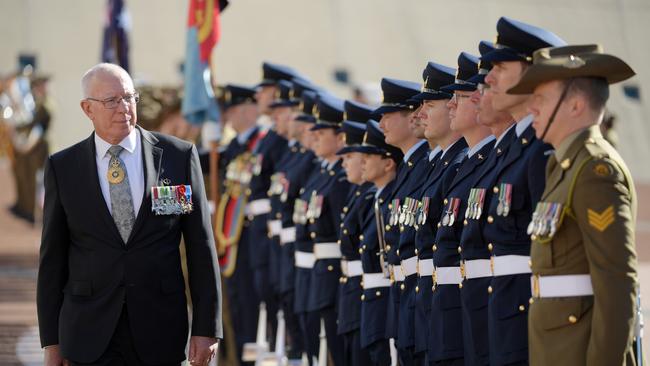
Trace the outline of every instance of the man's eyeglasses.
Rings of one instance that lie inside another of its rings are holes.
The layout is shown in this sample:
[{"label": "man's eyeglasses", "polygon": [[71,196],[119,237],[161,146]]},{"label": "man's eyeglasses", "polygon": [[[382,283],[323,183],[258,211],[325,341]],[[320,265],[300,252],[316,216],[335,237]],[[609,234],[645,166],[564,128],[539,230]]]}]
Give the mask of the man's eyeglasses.
[{"label": "man's eyeglasses", "polygon": [[459,103],[459,101],[466,98],[470,98],[472,96],[470,95],[466,95],[455,93],[454,93],[451,99],[451,101],[455,103]]},{"label": "man's eyeglasses", "polygon": [[489,90],[490,86],[486,84],[481,84],[483,83],[479,84],[478,83],[477,90],[478,90],[480,95],[483,96],[484,96],[487,91]]},{"label": "man's eyeglasses", "polygon": [[132,105],[138,103],[140,99],[138,93],[134,93],[118,97],[107,98],[102,100],[88,97],[86,100],[94,101],[99,102],[103,104],[104,108],[109,109],[113,109],[117,108],[122,101],[124,101],[128,104]]}]

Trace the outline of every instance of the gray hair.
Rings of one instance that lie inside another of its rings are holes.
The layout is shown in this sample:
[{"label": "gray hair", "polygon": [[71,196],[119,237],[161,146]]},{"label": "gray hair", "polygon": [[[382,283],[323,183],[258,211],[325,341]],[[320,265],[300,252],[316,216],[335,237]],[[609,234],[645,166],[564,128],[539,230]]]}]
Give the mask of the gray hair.
[{"label": "gray hair", "polygon": [[115,76],[127,80],[133,85],[133,82],[128,72],[121,67],[115,64],[107,63],[101,63],[94,66],[85,72],[81,80],[81,85],[83,96],[83,98],[87,98],[91,97],[90,92],[90,87],[94,79],[100,76]]}]

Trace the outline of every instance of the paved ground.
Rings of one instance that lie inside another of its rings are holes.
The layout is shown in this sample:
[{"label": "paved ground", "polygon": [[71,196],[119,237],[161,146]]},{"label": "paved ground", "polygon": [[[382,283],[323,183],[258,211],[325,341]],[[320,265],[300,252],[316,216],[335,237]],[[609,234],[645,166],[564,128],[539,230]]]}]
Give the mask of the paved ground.
[{"label": "paved ground", "polygon": [[[0,231],[0,365],[6,366],[21,365],[42,365],[42,358],[38,338],[35,302],[35,284],[40,236],[40,228],[38,224],[34,226],[16,219],[8,213],[7,209],[13,201],[13,183],[8,164],[5,160],[0,159]],[[646,296],[647,300],[644,307],[644,313],[650,316],[650,185],[637,185],[640,205],[637,229],[637,249],[639,254],[642,291]],[[646,338],[646,350],[650,342]]]}]

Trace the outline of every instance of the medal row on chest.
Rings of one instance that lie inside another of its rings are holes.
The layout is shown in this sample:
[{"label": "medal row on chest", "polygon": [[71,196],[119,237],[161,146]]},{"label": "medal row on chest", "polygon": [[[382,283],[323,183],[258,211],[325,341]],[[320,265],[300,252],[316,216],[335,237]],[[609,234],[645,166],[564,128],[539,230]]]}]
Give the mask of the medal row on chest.
[{"label": "medal row on chest", "polygon": [[159,186],[151,187],[152,207],[152,211],[157,215],[170,215],[187,214],[193,211],[192,194],[192,190],[190,185],[179,185],[175,186]]},{"label": "medal row on chest", "polygon": [[[424,225],[427,221],[428,214],[431,201],[431,197],[425,197],[420,201],[407,197],[402,200],[398,199],[392,200],[390,205],[389,224],[392,226],[398,225],[406,227],[418,227]],[[484,206],[487,190],[484,188],[472,188],[469,193],[465,213],[465,218],[479,220],[484,210]],[[503,183],[493,188],[493,192],[498,195],[497,198],[498,202],[496,210],[496,215],[506,217],[510,213],[512,202],[512,184]],[[462,200],[459,198],[450,197],[443,202],[444,207],[443,211],[443,215],[440,222],[441,226],[453,226],[457,221]]]},{"label": "medal row on chest", "polygon": [[294,223],[303,225],[307,223],[310,219],[316,219],[320,217],[322,212],[323,204],[324,200],[324,196],[317,193],[317,191],[313,191],[310,197],[309,201],[304,200],[299,198],[295,200],[294,205],[293,219]]},{"label": "medal row on chest", "polygon": [[262,155],[254,155],[249,153],[245,153],[238,156],[238,157],[228,164],[226,171],[226,180],[239,183],[243,185],[247,185],[251,182],[252,177],[261,173],[263,157]]}]

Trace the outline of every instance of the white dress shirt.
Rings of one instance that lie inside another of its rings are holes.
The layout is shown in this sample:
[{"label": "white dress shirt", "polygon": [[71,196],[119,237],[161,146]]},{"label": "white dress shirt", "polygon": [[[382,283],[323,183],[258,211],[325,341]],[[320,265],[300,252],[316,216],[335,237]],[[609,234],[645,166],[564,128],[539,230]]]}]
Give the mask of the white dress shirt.
[{"label": "white dress shirt", "polygon": [[[144,193],[144,171],[141,144],[141,137],[140,132],[136,127],[125,139],[118,144],[124,148],[119,156],[125,165],[131,192],[135,216],[137,217],[142,201]],[[112,215],[112,211],[108,179],[107,174],[110,157],[108,150],[112,145],[104,140],[95,133],[94,139],[96,150],[96,162],[101,191],[108,208]]]}]

